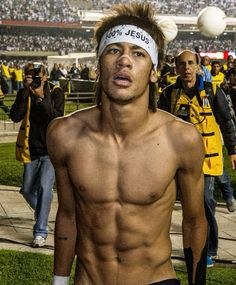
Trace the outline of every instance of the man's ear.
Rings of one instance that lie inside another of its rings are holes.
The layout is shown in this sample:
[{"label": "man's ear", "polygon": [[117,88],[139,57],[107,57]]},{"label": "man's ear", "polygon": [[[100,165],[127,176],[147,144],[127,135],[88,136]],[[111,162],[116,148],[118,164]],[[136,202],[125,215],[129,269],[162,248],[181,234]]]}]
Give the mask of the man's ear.
[{"label": "man's ear", "polygon": [[157,72],[156,70],[152,69],[150,75],[150,82],[152,83],[156,83],[158,79]]}]

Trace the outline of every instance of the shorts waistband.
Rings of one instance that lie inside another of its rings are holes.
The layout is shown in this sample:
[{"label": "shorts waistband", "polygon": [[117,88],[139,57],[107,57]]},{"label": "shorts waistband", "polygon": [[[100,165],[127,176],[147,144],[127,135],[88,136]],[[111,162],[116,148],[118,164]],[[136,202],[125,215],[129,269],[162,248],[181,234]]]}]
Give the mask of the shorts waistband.
[{"label": "shorts waistband", "polygon": [[168,280],[162,280],[164,281],[155,282],[148,285],[180,285],[180,281],[176,279],[166,279]]}]

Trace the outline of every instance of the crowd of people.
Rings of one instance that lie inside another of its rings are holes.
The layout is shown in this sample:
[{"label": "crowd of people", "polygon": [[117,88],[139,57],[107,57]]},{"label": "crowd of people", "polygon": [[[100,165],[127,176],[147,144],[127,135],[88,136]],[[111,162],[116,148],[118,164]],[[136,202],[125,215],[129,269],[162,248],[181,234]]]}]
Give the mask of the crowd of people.
[{"label": "crowd of people", "polygon": [[[35,30],[28,32],[21,30],[16,32],[8,30],[0,32],[0,50],[5,51],[51,51],[60,53],[81,52],[89,52],[94,51],[91,35],[82,35],[70,34],[68,31],[64,32],[59,30],[56,34],[49,31],[44,32]],[[71,6],[69,1],[63,0],[58,1],[52,0],[43,1],[29,0],[31,1],[9,0],[1,6],[0,13],[1,19],[32,21],[57,22],[79,22],[78,8]],[[197,15],[201,9],[207,6],[216,6],[224,10],[227,16],[236,16],[236,9],[233,0],[211,0],[195,1],[191,0],[186,3],[179,3],[178,1],[161,0],[157,1],[151,1],[156,11],[161,14],[178,15]],[[234,38],[227,36],[223,38],[205,39],[199,38],[199,35],[190,35],[189,38],[177,36],[176,40],[169,43],[167,48],[167,52],[171,51],[175,54],[184,48],[192,48],[197,45],[202,47],[203,51],[233,51],[236,43]],[[101,10],[108,9],[113,5],[117,3],[127,3],[127,0],[116,1],[118,0],[100,1],[93,0],[94,10]]]},{"label": "crowd of people", "polygon": [[[84,63],[77,63],[79,64],[74,63],[66,65],[61,63],[54,63],[53,67],[49,70],[47,61],[43,61],[47,76],[49,81],[60,86],[60,79],[67,79],[69,80],[74,79],[78,79],[94,81],[97,77],[97,73],[96,62],[91,60]],[[4,77],[6,84],[7,88],[4,88],[3,83],[1,86],[3,94],[14,94],[18,92],[23,86],[23,80],[25,75],[24,72],[24,68],[28,61],[9,61],[3,60],[0,65],[1,65],[1,77]]]},{"label": "crowd of people", "polygon": [[26,32],[16,33],[12,32],[7,34],[0,34],[0,50],[5,51],[51,51],[60,53],[62,51],[69,53],[78,52],[90,52],[94,50],[93,46],[91,42],[91,39],[79,36],[66,35],[66,33],[58,32],[57,35],[51,34],[47,32],[42,33],[38,32],[39,33],[33,32]]},{"label": "crowd of people", "polygon": [[[174,1],[168,0],[158,0],[156,1],[149,1],[154,7],[156,11],[161,14],[178,15],[187,15],[196,16],[201,10],[207,6],[216,6],[224,10],[227,16],[235,16],[236,12],[235,4],[234,0],[208,0],[196,1],[192,0],[185,2]],[[133,1],[123,0],[120,1],[116,0],[93,0],[93,6],[97,9],[102,10],[111,8],[114,4],[121,3],[127,3]]]},{"label": "crowd of people", "polygon": [[197,45],[201,51],[208,52],[213,52],[226,51],[230,52],[235,50],[235,44],[236,44],[235,40],[218,38],[216,39],[202,39],[194,38],[196,37],[190,35],[189,38],[181,39],[179,37],[170,42],[169,43],[167,47],[167,53],[170,53],[174,55],[178,53],[180,51],[187,48],[187,49],[194,50],[194,49]]},{"label": "crowd of people", "polygon": [[[93,39],[91,38],[80,35],[76,36],[60,32],[56,35],[48,32],[24,32],[16,33],[12,32],[7,34],[0,34],[0,50],[5,51],[35,51],[56,52],[60,53],[63,51],[64,53],[83,52],[94,52],[94,48]],[[188,38],[182,38],[178,37],[174,40],[168,43],[167,48],[167,52],[170,53],[175,54],[184,48],[192,49],[196,46],[200,47],[202,51],[208,52],[227,51],[233,51],[236,44],[235,40],[229,38],[221,39],[223,38],[207,39],[199,39],[199,35],[195,38],[193,34]]]},{"label": "crowd of people", "polygon": [[13,20],[30,21],[53,22],[79,22],[79,17],[76,8],[69,6],[67,0],[13,0],[5,1],[1,0],[0,3],[1,4],[0,15],[1,20]]},{"label": "crowd of people", "polygon": [[[41,1],[33,0],[11,0],[7,1],[0,0],[1,5],[0,14],[1,19],[16,20],[23,20],[57,22],[78,22],[79,19],[78,12],[79,7],[83,7],[83,3],[77,3],[77,7],[70,6],[68,0],[39,0]],[[156,11],[161,14],[177,15],[187,15],[196,16],[205,6],[216,6],[224,10],[228,17],[232,17],[236,15],[236,9],[234,0],[207,0],[197,1],[191,0],[187,2],[183,2],[167,0],[160,0],[156,1],[148,1],[154,5]],[[91,10],[103,10],[110,9],[114,4],[121,3],[127,3],[133,1],[123,0],[120,1],[116,0],[93,0]]]}]

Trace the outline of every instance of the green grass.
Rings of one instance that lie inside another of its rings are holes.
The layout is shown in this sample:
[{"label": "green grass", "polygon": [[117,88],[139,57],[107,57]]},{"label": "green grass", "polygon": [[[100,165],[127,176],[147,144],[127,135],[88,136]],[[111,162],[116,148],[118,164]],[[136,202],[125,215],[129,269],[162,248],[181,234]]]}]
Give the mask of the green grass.
[{"label": "green grass", "polygon": [[1,143],[0,146],[0,156],[1,160],[0,167],[0,184],[3,185],[19,186],[21,185],[23,169],[23,164],[15,160],[15,143]]},{"label": "green grass", "polygon": [[[8,250],[0,250],[0,285],[50,285],[53,267],[53,255],[46,255],[38,253],[33,253],[16,251]],[[235,285],[236,275],[236,269],[230,268],[220,268],[214,267],[207,270],[207,285],[218,285],[222,284],[229,285]],[[177,277],[181,280],[181,285],[188,285],[187,280],[187,275],[185,267],[181,267],[177,266],[175,269],[177,273]],[[74,265],[73,267],[71,276],[73,276],[74,272]],[[71,277],[70,285],[74,284]]]}]

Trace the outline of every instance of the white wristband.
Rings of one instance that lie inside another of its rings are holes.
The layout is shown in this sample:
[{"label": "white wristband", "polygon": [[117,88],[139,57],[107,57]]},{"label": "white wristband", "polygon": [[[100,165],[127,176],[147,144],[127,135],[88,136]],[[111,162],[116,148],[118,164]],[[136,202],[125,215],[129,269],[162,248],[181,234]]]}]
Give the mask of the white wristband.
[{"label": "white wristband", "polygon": [[52,285],[69,285],[69,282],[70,276],[60,276],[54,275],[53,277],[53,281]]}]

